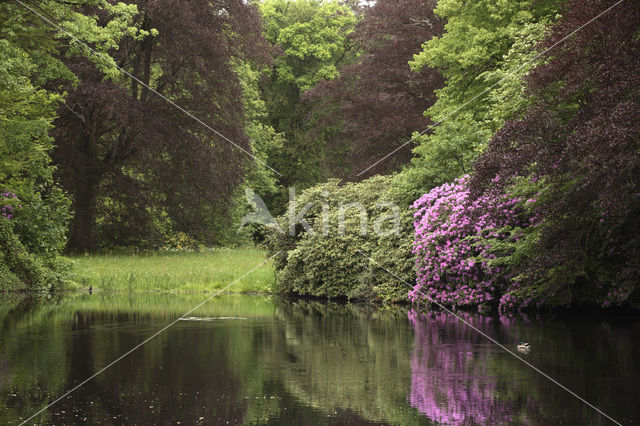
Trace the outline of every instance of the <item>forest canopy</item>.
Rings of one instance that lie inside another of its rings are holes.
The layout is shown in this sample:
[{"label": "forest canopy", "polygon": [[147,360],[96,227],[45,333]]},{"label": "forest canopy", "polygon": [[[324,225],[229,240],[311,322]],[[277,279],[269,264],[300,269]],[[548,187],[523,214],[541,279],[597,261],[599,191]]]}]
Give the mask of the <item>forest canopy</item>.
[{"label": "forest canopy", "polygon": [[[63,288],[71,279],[63,253],[108,250],[163,250],[264,244],[275,257],[276,292],[396,303],[403,302],[500,312],[579,305],[639,307],[640,257],[640,173],[639,82],[640,5],[631,1],[524,0],[459,2],[455,0],[380,0],[373,2],[329,0],[194,1],[162,0],[88,0],[0,1],[0,290]],[[313,233],[294,227],[292,233],[281,232],[299,211],[308,225],[333,227],[341,232]],[[371,223],[384,219],[397,225],[392,233],[359,233],[365,212]],[[262,205],[276,218],[271,222],[241,226]]]}]

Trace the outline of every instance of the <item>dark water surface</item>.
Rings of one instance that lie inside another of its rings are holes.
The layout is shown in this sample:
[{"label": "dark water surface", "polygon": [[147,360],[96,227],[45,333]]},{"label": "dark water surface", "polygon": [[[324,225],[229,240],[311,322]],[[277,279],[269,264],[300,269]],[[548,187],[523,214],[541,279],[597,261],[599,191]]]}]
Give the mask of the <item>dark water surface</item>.
[{"label": "dark water surface", "polygon": [[[445,314],[420,315],[402,309],[383,311],[360,306],[311,301],[287,301],[257,296],[224,296],[212,300],[191,315],[203,317],[226,317],[201,321],[182,320],[29,422],[52,424],[263,424],[613,424],[605,417],[463,324]],[[0,424],[16,424],[24,420],[206,298],[160,294],[97,294],[38,301],[2,296],[0,307]],[[510,319],[467,316],[468,321],[513,349],[519,340],[530,341],[534,350],[522,357],[624,424],[640,424],[640,321],[636,318]]]}]

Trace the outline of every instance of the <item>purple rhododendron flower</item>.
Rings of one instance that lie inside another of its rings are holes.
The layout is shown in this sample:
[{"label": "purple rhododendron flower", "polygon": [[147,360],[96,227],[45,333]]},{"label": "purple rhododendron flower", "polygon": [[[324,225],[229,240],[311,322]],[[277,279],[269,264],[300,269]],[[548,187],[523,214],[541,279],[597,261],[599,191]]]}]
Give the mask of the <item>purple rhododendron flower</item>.
[{"label": "purple rhododendron flower", "polygon": [[413,252],[416,256],[417,282],[410,294],[410,299],[415,302],[426,300],[453,307],[471,307],[494,303],[499,300],[500,309],[512,310],[515,302],[508,293],[510,286],[515,285],[501,268],[491,266],[485,259],[494,259],[496,255],[491,252],[490,239],[509,239],[514,242],[516,238],[504,232],[503,227],[522,227],[526,225],[522,219],[521,198],[489,193],[483,195],[475,200],[470,198],[467,183],[470,178],[466,175],[450,183],[435,188],[417,200],[412,207],[416,210],[414,223],[415,235]]},{"label": "purple rhododendron flower", "polygon": [[[12,219],[15,210],[14,206],[19,200],[17,196],[12,192],[6,191],[0,192],[0,216],[1,216],[7,219]],[[18,208],[22,207],[18,204]]]}]

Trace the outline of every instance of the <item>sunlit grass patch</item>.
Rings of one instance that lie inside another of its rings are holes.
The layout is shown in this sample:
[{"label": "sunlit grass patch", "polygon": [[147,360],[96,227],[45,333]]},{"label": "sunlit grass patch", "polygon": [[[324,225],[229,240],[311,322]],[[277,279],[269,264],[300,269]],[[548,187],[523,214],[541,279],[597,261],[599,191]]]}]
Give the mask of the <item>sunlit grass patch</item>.
[{"label": "sunlit grass patch", "polygon": [[[106,254],[78,256],[73,258],[75,279],[79,284],[107,291],[162,291],[185,292],[209,292],[221,289],[248,272],[266,259],[265,251],[258,249],[214,249],[200,252],[147,252],[135,254]],[[274,273],[271,264],[267,263],[258,268],[229,288],[228,292],[270,292],[274,279]]]}]

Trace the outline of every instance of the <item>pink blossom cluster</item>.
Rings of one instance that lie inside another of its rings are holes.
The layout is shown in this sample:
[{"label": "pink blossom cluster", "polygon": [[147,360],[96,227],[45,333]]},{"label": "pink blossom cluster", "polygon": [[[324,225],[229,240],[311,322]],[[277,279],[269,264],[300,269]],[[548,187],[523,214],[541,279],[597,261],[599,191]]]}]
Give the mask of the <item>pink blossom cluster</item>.
[{"label": "pink blossom cluster", "polygon": [[[606,295],[597,297],[596,299],[601,306],[606,308],[607,307],[623,304],[630,296],[634,288],[633,284],[630,282],[625,282],[621,283],[617,283],[611,287]],[[603,285],[599,284],[599,289],[603,289]]]},{"label": "pink blossom cluster", "polygon": [[505,231],[504,227],[523,227],[526,223],[521,223],[522,211],[520,206],[523,200],[519,197],[510,197],[489,192],[476,199],[471,199],[467,185],[469,177],[466,175],[454,181],[435,188],[414,203],[414,218],[415,237],[413,252],[416,256],[417,282],[410,294],[410,299],[415,302],[425,300],[451,307],[478,307],[479,311],[498,303],[506,305],[507,311],[515,308],[513,298],[506,295],[510,282],[503,268],[490,265],[489,260],[496,258],[491,249],[492,243],[506,239],[516,242],[518,237]]},{"label": "pink blossom cluster", "polygon": [[0,193],[0,216],[1,216],[7,219],[12,219],[13,217],[15,207],[21,208],[21,205],[17,204],[19,200],[17,196],[13,193],[8,191],[4,191]]}]

